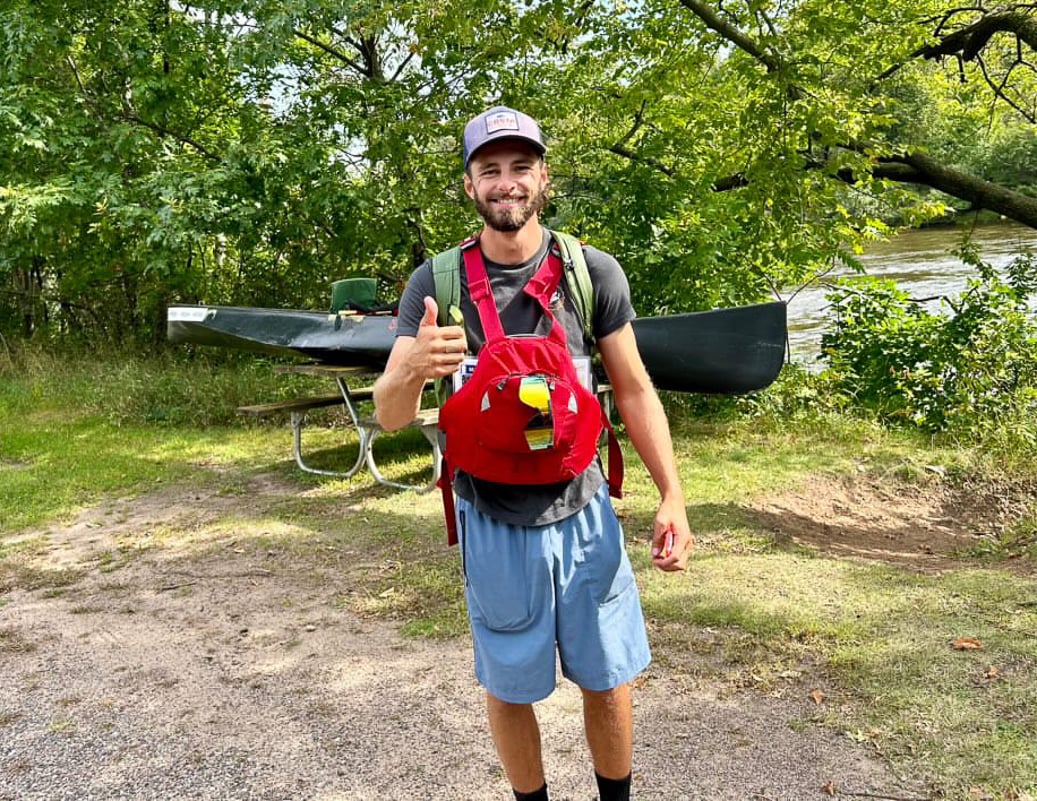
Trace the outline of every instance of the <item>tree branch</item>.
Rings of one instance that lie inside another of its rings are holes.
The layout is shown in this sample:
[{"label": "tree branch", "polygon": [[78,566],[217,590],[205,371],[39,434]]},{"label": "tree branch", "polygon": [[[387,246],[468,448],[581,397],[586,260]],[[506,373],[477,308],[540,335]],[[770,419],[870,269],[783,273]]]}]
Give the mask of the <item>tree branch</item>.
[{"label": "tree branch", "polygon": [[[927,186],[970,203],[974,209],[984,209],[998,213],[1037,230],[1037,198],[1010,189],[942,165],[928,155],[920,153],[910,153],[905,155],[880,159],[871,165],[870,178]],[[747,186],[749,182],[743,174],[737,173],[714,182],[713,191],[729,191]],[[843,169],[834,174],[837,179],[849,185],[858,184],[863,177],[849,169]],[[804,164],[804,169],[823,169],[824,162],[816,161]],[[860,146],[845,148],[863,152]]]},{"label": "tree branch", "polygon": [[396,82],[399,78],[408,64],[411,62],[415,54],[414,52],[409,52],[405,59],[400,64],[394,72],[389,82]]},{"label": "tree branch", "polygon": [[943,37],[940,42],[919,49],[914,56],[931,59],[946,55],[960,54],[965,61],[972,61],[996,33],[1003,32],[1011,33],[1037,51],[1037,16],[1015,9],[991,13],[971,24]]},{"label": "tree branch", "polygon": [[629,149],[627,145],[633,138],[643,124],[647,101],[642,101],[642,105],[635,116],[633,124],[628,132],[617,142],[610,147],[609,151],[613,153],[636,163],[644,163],[671,178],[674,174],[674,170],[656,159],[640,155]]},{"label": "tree branch", "polygon": [[1015,67],[1024,62],[1018,60],[1009,67],[1000,83],[996,86],[993,79],[989,74],[983,59],[979,56],[976,60],[985,81],[995,95],[1012,108],[1031,124],[1037,124],[1037,116],[1025,109],[1006,94],[1005,89],[1009,78]]},{"label": "tree branch", "polygon": [[979,8],[958,8],[947,11],[935,32],[941,38],[939,42],[921,47],[909,54],[905,60],[888,68],[876,78],[876,83],[889,78],[909,62],[919,58],[930,60],[956,54],[966,61],[974,60],[994,35],[999,32],[1014,33],[1019,41],[1024,42],[1037,51],[1037,17],[1018,8],[988,14],[975,22],[948,34],[940,33],[944,27],[956,14],[983,11]]},{"label": "tree branch", "polygon": [[778,72],[783,66],[781,59],[777,56],[768,52],[750,37],[734,25],[723,19],[718,12],[709,5],[701,0],[678,0],[681,4],[697,16],[710,28],[764,65],[768,72]]},{"label": "tree branch", "polygon": [[633,162],[645,164],[666,175],[671,178],[675,173],[673,169],[653,158],[642,156],[638,154],[621,144],[618,143],[610,146],[609,151],[616,155],[623,157]]},{"label": "tree branch", "polygon": [[[142,126],[162,136],[168,136],[191,147],[204,157],[213,161],[221,161],[222,157],[214,153],[192,137],[178,133],[158,124],[143,119],[133,110],[128,100],[124,100],[122,116],[125,120]],[[99,110],[98,105],[83,81],[75,61],[70,56],[66,56],[66,62],[72,72],[80,92],[87,104],[99,118],[104,116]]]},{"label": "tree branch", "polygon": [[363,67],[341,51],[298,29],[293,29],[293,34],[297,37],[309,43],[342,62],[360,74],[370,77],[369,73]]},{"label": "tree branch", "polygon": [[1004,187],[941,165],[929,156],[921,153],[910,153],[899,159],[919,172],[924,184],[958,198],[970,201],[974,206],[997,212],[1033,228],[1037,228],[1037,197],[1031,197]]}]

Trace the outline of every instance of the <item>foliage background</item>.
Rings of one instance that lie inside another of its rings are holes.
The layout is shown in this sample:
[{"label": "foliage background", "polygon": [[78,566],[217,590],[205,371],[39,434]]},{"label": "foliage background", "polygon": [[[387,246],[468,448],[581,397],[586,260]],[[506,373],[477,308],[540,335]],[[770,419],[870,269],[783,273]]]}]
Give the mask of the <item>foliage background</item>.
[{"label": "foliage background", "polygon": [[548,220],[616,253],[629,272],[637,305],[645,315],[745,303],[807,279],[899,224],[918,224],[957,209],[987,207],[1031,223],[1037,162],[1034,140],[1033,8],[1009,5],[960,8],[944,2],[737,2],[714,6],[695,0],[594,0],[576,5],[549,0],[410,0],[390,6],[357,0],[119,0],[10,0],[0,12],[0,330],[5,338],[120,343],[148,352],[163,345],[165,307],[171,301],[310,308],[327,306],[330,281],[352,275],[377,275],[386,299],[425,257],[468,234],[477,223],[460,190],[459,133],[469,116],[498,101],[538,116],[548,136],[555,193]]}]

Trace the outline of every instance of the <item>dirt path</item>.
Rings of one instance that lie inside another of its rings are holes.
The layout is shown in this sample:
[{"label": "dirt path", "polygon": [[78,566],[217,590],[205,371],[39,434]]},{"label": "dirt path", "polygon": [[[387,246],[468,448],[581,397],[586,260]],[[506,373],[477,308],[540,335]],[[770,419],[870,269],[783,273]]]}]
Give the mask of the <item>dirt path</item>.
[{"label": "dirt path", "polygon": [[[511,798],[488,738],[467,639],[443,642],[402,638],[394,626],[355,617],[335,601],[343,589],[280,557],[228,547],[192,557],[176,549],[148,549],[111,571],[113,544],[130,533],[144,539],[157,521],[187,520],[200,503],[209,509],[254,503],[271,479],[258,476],[255,492],[227,497],[166,491],[119,504],[118,514],[96,510],[50,533],[50,549],[36,558],[39,570],[75,570],[76,580],[60,592],[45,588],[14,590],[0,609],[0,799],[51,801],[62,799],[283,799],[371,801],[417,799],[476,801]],[[653,665],[636,690],[636,798],[646,801],[749,799],[794,801],[840,797],[923,799],[920,786],[901,780],[863,744],[809,722],[815,711],[806,693],[776,698],[693,682]],[[539,709],[552,799],[588,801],[596,797],[581,729],[578,690],[565,682]],[[869,498],[844,498],[829,488],[762,501],[756,512],[797,539],[826,529],[829,547],[840,548],[839,520]],[[934,499],[893,506],[887,497],[882,520],[866,527],[889,551],[934,559],[931,535],[924,549],[911,542],[906,526],[944,525],[951,540],[973,534],[949,521]],[[842,493],[879,491],[843,487]]]}]

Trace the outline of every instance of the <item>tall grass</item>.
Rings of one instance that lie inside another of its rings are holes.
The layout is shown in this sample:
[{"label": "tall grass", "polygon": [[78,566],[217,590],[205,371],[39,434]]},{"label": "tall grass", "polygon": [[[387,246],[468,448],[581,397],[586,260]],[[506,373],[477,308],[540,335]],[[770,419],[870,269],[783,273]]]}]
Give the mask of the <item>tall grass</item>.
[{"label": "tall grass", "polygon": [[150,358],[120,354],[56,353],[26,347],[9,355],[0,365],[0,535],[64,517],[110,493],[125,493],[162,482],[200,476],[196,465],[205,462],[246,462],[257,454],[271,455],[271,442],[237,420],[236,406],[274,398],[292,388],[273,378],[273,366],[264,360],[211,357],[205,354],[165,354]]},{"label": "tall grass", "polygon": [[275,361],[250,354],[189,348],[146,355],[119,352],[105,353],[88,352],[60,353],[29,347],[11,353],[0,364],[0,414],[57,410],[69,403],[82,415],[96,416],[113,425],[206,426],[231,424],[241,421],[235,410],[238,406],[280,400],[302,392],[313,380],[305,376],[275,377]]}]

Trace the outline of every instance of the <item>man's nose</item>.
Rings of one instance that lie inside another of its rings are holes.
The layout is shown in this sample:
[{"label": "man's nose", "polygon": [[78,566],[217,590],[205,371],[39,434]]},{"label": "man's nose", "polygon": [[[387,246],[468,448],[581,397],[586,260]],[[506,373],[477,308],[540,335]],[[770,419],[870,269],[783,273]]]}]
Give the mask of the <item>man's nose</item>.
[{"label": "man's nose", "polygon": [[501,187],[509,190],[515,187],[518,182],[518,173],[512,171],[504,168],[501,172],[499,182]]}]

